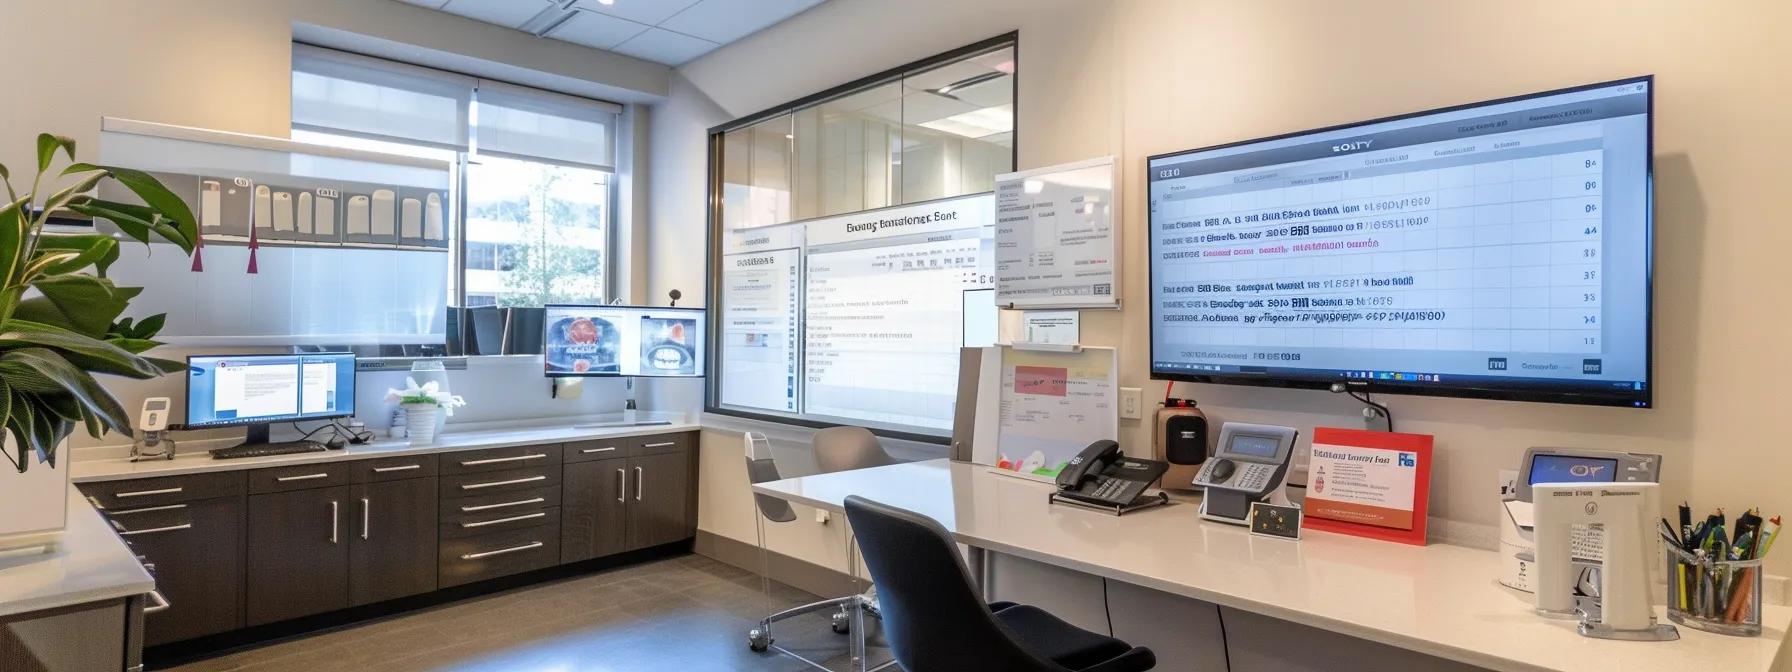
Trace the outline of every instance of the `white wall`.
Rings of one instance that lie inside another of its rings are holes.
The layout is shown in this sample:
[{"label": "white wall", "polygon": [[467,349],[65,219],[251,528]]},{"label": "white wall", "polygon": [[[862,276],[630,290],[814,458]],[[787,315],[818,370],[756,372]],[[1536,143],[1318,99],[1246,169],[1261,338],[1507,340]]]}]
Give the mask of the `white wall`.
[{"label": "white wall", "polygon": [[[1114,153],[1123,165],[1124,312],[1085,312],[1084,342],[1122,348],[1122,385],[1162,391],[1147,375],[1143,159],[1146,155],[1651,72],[1657,75],[1657,240],[1655,346],[1658,409],[1640,410],[1390,396],[1401,430],[1435,435],[1439,452],[1431,512],[1470,534],[1484,534],[1496,520],[1492,483],[1499,468],[1512,468],[1528,446],[1572,446],[1654,452],[1666,455],[1665,505],[1689,498],[1699,508],[1759,506],[1768,513],[1792,512],[1792,490],[1781,485],[1789,460],[1778,434],[1780,383],[1792,367],[1779,340],[1791,325],[1780,260],[1792,237],[1775,197],[1791,177],[1792,126],[1783,122],[1792,96],[1781,83],[1792,49],[1779,30],[1792,18],[1792,5],[1764,0],[1711,3],[1606,0],[1467,3],[1406,0],[1126,1],[1038,0],[835,0],[684,66],[679,73],[732,118],[1003,32],[1021,31],[1017,137],[1020,169]],[[1358,405],[1321,392],[1190,385],[1178,391],[1196,398],[1217,418],[1298,425],[1355,426]],[[718,511],[748,506],[742,473],[714,473],[711,456],[739,463],[733,439],[704,437],[703,529],[748,541],[752,531]],[[659,146],[656,175],[676,174],[678,185],[655,190],[655,210],[703,204],[703,154]],[[704,278],[701,257],[655,244],[651,285],[695,286]],[[701,223],[694,217],[673,224],[655,214],[655,233],[694,242]],[[816,532],[779,550],[825,560],[826,535]],[[1149,426],[1123,420],[1122,443],[1135,451],[1149,444]],[[705,123],[657,125],[655,136],[700,136]],[[1791,553],[1770,559],[1776,574],[1792,571]],[[672,99],[698,94],[674,87]]]}]

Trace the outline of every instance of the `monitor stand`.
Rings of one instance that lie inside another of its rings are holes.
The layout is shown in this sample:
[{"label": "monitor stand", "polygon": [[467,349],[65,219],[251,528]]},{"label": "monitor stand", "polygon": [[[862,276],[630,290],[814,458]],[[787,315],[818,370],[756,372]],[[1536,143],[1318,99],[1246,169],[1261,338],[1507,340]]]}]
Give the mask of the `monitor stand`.
[{"label": "monitor stand", "polygon": [[240,446],[262,445],[271,443],[270,432],[272,425],[267,423],[259,423],[246,426],[247,433],[244,442]]}]

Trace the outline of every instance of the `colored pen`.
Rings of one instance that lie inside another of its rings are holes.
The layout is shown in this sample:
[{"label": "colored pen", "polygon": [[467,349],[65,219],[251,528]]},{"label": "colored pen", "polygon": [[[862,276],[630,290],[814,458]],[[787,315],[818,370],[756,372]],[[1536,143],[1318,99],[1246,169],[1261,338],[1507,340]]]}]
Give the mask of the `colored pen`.
[{"label": "colored pen", "polygon": [[1770,550],[1772,545],[1776,541],[1781,529],[1781,517],[1777,515],[1768,521],[1765,530],[1764,535],[1756,546],[1753,556],[1755,558],[1763,558]]}]

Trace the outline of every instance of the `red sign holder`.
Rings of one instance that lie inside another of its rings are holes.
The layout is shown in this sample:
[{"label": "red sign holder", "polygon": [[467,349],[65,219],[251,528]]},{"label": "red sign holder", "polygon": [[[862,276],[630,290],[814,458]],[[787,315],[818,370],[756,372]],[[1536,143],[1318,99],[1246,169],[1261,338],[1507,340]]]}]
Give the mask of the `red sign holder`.
[{"label": "red sign holder", "polygon": [[1376,454],[1386,451],[1387,464],[1403,466],[1403,460],[1413,460],[1410,476],[1414,479],[1411,510],[1405,511],[1331,502],[1323,498],[1314,499],[1316,491],[1325,489],[1318,482],[1319,476],[1309,474],[1308,500],[1303,502],[1304,528],[1422,546],[1426,544],[1430,475],[1432,466],[1433,436],[1424,435],[1322,427],[1314,430],[1313,444],[1317,447],[1330,445],[1351,448],[1358,453]]}]

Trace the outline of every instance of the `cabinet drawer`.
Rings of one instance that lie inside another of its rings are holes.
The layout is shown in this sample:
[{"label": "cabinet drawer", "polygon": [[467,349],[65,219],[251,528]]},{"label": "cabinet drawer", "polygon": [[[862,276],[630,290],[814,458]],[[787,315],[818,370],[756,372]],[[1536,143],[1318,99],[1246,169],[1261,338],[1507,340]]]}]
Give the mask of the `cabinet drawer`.
[{"label": "cabinet drawer", "polygon": [[512,470],[529,467],[557,466],[561,464],[561,444],[545,444],[458,452],[442,456],[440,470],[443,475],[468,474]]},{"label": "cabinet drawer", "polygon": [[108,518],[122,528],[121,536],[153,571],[157,590],[168,602],[167,609],[145,615],[145,644],[153,646],[236,629],[244,625],[242,598],[244,583],[244,559],[242,555],[244,498],[233,497],[108,512]]},{"label": "cabinet drawer", "polygon": [[345,485],[349,483],[349,462],[328,462],[293,466],[257,469],[248,472],[248,488],[250,494],[266,494]]},{"label": "cabinet drawer", "polygon": [[246,493],[244,472],[240,471],[225,472],[115,481],[96,482],[79,484],[79,489],[101,510],[140,508],[212,498],[242,495]]},{"label": "cabinet drawer", "polygon": [[519,507],[515,509],[500,510],[458,515],[451,519],[443,519],[438,536],[443,540],[484,535],[541,526],[560,519],[560,508]]},{"label": "cabinet drawer", "polygon": [[547,523],[537,527],[498,532],[474,537],[442,540],[439,547],[440,583],[443,588],[549,567],[557,564],[560,556],[558,521],[550,519]]},{"label": "cabinet drawer", "polygon": [[678,433],[635,437],[635,452],[630,456],[674,453],[688,450],[691,444],[691,433]]},{"label": "cabinet drawer", "polygon": [[350,478],[352,483],[359,484],[400,480],[436,476],[438,472],[437,455],[415,455],[355,461],[350,463]]},{"label": "cabinet drawer", "polygon": [[546,507],[561,506],[562,486],[556,485],[476,495],[443,500],[440,505],[440,519],[444,521],[456,520],[463,516],[492,516],[509,512],[528,511]]},{"label": "cabinet drawer", "polygon": [[620,458],[632,455],[639,443],[639,437],[620,437],[570,442],[563,444],[564,461],[569,464],[604,459]]},{"label": "cabinet drawer", "polygon": [[452,475],[444,475],[441,479],[441,496],[444,501],[459,498],[525,491],[560,485],[562,466],[555,465],[505,471]]}]

